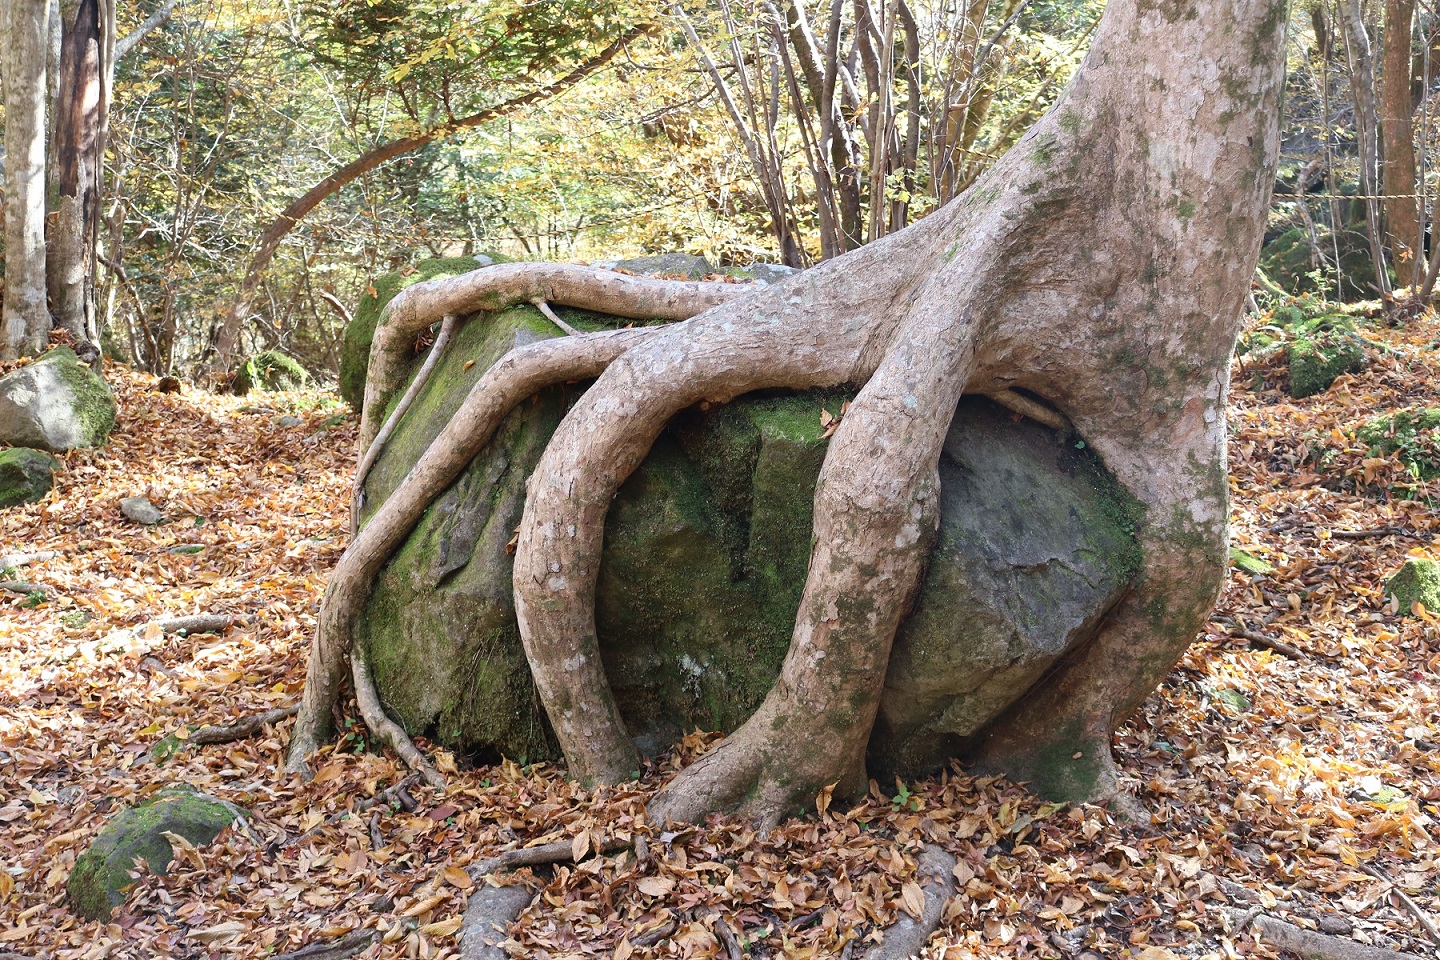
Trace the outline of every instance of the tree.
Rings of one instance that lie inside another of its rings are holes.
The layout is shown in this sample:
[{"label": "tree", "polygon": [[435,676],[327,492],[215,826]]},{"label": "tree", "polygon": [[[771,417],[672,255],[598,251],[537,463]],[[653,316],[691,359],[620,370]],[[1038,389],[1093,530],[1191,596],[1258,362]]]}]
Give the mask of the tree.
[{"label": "tree", "polygon": [[[563,420],[531,478],[514,563],[515,608],[535,683],[574,776],[611,783],[638,766],[600,666],[594,624],[594,593],[605,514],[612,496],[674,412],[773,387],[864,385],[831,440],[816,492],[810,568],[781,677],[753,717],[670,783],[651,805],[652,818],[688,820],[725,808],[771,823],[810,801],[828,783],[841,795],[864,789],[864,750],[894,634],[919,579],[937,514],[936,464],[947,427],[962,393],[999,394],[1068,424],[1136,500],[1141,559],[1132,590],[1106,617],[1095,637],[1011,705],[972,760],[1074,797],[1104,797],[1115,789],[1110,733],[1177,661],[1211,608],[1225,570],[1227,529],[1224,408],[1241,304],[1254,267],[1276,162],[1285,6],[1275,0],[1111,0],[1082,69],[1048,115],[969,190],[921,222],[774,286],[753,290],[650,281],[565,265],[504,265],[412,287],[392,301],[375,333],[360,434],[362,452],[385,435],[383,412],[398,393],[416,336],[444,316],[443,342],[461,315],[527,300],[565,303],[628,317],[692,316],[676,325],[581,334],[517,348],[489,370],[397,491],[372,516],[341,560],[326,592],[287,765],[297,771],[324,737],[347,660],[359,598],[428,503],[470,459],[509,410],[547,384],[599,377]],[[423,761],[376,707],[363,658],[352,669],[366,719],[412,763]]]},{"label": "tree", "polygon": [[47,0],[17,0],[4,6],[4,64],[6,193],[5,204],[5,285],[0,360],[40,352],[51,326],[46,302],[44,225],[45,215],[45,137],[46,55],[50,10]]}]

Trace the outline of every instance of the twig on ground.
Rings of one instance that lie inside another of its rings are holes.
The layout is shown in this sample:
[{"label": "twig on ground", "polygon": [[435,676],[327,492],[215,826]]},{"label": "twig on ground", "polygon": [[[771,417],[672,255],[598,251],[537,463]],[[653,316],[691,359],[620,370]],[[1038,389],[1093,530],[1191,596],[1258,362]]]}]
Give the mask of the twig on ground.
[{"label": "twig on ground", "polygon": [[1242,928],[1238,925],[1243,921],[1277,948],[1316,960],[1422,960],[1416,955],[1363,944],[1347,937],[1334,936],[1306,929],[1262,912],[1246,911],[1225,907],[1223,911],[1236,926],[1237,933]]},{"label": "twig on ground", "polygon": [[923,884],[924,902],[922,914],[918,919],[906,914],[885,930],[883,941],[870,947],[863,956],[867,960],[906,960],[919,954],[930,937],[939,926],[946,906],[955,893],[956,885],[954,874],[956,859],[952,854],[933,844],[927,844],[919,858],[916,879]]},{"label": "twig on ground", "polygon": [[640,947],[651,947],[673,935],[679,927],[678,923],[672,920],[657,928],[635,938],[630,941],[633,946]]},{"label": "twig on ground", "polygon": [[[509,850],[471,865],[467,871],[472,878],[477,880],[490,874],[505,870],[512,870],[520,867],[545,865],[574,861],[574,846],[572,841],[564,840],[533,847],[525,847]],[[592,845],[591,852],[595,855],[604,855],[628,848],[631,844],[604,836],[597,844]]]},{"label": "twig on ground", "polygon": [[187,742],[200,745],[227,743],[248,738],[257,734],[266,726],[294,716],[298,711],[300,705],[294,704],[281,708],[273,709],[249,716],[231,724],[206,726],[190,734]]},{"label": "twig on ground", "polygon": [[46,593],[46,588],[42,585],[24,581],[0,581],[0,591],[24,595],[28,595],[36,593]]},{"label": "twig on ground", "polygon": [[22,552],[0,555],[0,570],[16,568],[53,559],[62,555],[57,551],[41,551],[28,553]]},{"label": "twig on ground", "polygon": [[713,918],[712,926],[717,937],[724,947],[729,960],[744,960],[744,954],[736,936],[722,914],[716,913]]},{"label": "twig on ground", "polygon": [[1285,642],[1248,629],[1241,624],[1225,617],[1215,617],[1213,621],[1225,627],[1229,636],[1235,639],[1245,640],[1255,646],[1270,650],[1291,659],[1305,660],[1315,656]]},{"label": "twig on ground", "polygon": [[270,960],[344,960],[364,950],[375,940],[377,933],[373,930],[361,930],[350,933],[340,940],[327,944],[313,944],[296,951],[274,955]]},{"label": "twig on ground", "polygon": [[368,827],[369,837],[372,845],[372,849],[379,850],[385,846],[383,834],[381,832],[379,822],[379,813],[377,812],[372,814]]},{"label": "twig on ground", "polygon": [[1378,528],[1354,530],[1329,530],[1329,536],[1333,539],[1349,539],[1354,540],[1395,536],[1399,536],[1414,539],[1424,539],[1421,535],[1400,527],[1388,526]]},{"label": "twig on ground", "polygon": [[1435,945],[1440,946],[1440,931],[1428,913],[1403,891],[1385,871],[1371,864],[1361,864],[1361,870],[1389,885],[1391,894],[1397,898],[1405,909],[1415,918],[1427,937]]}]

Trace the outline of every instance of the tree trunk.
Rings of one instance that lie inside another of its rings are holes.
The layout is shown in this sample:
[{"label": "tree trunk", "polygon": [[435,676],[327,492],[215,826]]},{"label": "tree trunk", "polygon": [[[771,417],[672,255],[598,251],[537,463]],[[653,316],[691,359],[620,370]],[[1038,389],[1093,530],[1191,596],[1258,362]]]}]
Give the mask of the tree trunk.
[{"label": "tree trunk", "polygon": [[5,200],[5,259],[3,328],[0,332],[0,360],[38,353],[44,346],[51,324],[46,302],[44,222],[45,218],[46,94],[46,68],[50,5],[48,0],[7,0],[2,14],[5,20],[4,68],[6,189]]},{"label": "tree trunk", "polygon": [[1377,199],[1379,191],[1379,150],[1378,113],[1372,49],[1359,0],[1340,0],[1340,22],[1346,45],[1357,137],[1360,142],[1360,183],[1367,215],[1366,227],[1375,271],[1375,287],[1381,295],[1389,295],[1390,288],[1380,221],[1381,206]]},{"label": "tree trunk", "polygon": [[1415,245],[1420,241],[1419,198],[1411,195],[1416,193],[1416,155],[1412,127],[1413,112],[1411,92],[1412,59],[1411,47],[1414,0],[1386,0],[1380,100],[1379,109],[1383,155],[1382,172],[1385,235],[1399,285],[1414,285],[1417,281],[1416,271],[1421,259]]},{"label": "tree trunk", "polygon": [[287,206],[262,232],[255,252],[229,311],[216,333],[213,369],[226,370],[235,358],[244,322],[249,315],[264,272],[283,240],[311,210],[357,178],[391,160],[458,131],[476,127],[553,96],[573,86],[605,66],[633,40],[652,31],[653,24],[641,24],[631,29],[598,54],[555,81],[521,96],[431,129],[415,137],[407,137],[382,144],[335,171]]},{"label": "tree trunk", "polygon": [[63,34],[55,132],[55,214],[48,254],[48,287],[57,325],[69,331],[76,342],[97,343],[96,260],[103,186],[105,139],[113,69],[114,9],[110,0],[80,0],[73,21]]},{"label": "tree trunk", "polygon": [[[830,441],[816,490],[809,569],[781,676],[752,718],[672,781],[650,806],[655,823],[730,808],[768,824],[806,805],[828,783],[853,793],[866,784],[865,755],[895,633],[918,585],[936,523],[940,447],[962,393],[1004,394],[1017,388],[1063,414],[1133,498],[1140,555],[1129,595],[1105,615],[1093,639],[1050,671],[964,752],[979,764],[1070,799],[1105,797],[1115,789],[1110,731],[1170,669],[1200,628],[1224,579],[1227,524],[1224,418],[1229,365],[1246,288],[1257,257],[1277,156],[1285,5],[1278,0],[1111,0],[1082,70],[1049,114],[966,194],[916,225],[774,286],[743,292],[687,321],[657,330],[616,331],[631,341],[574,337],[520,348],[494,367],[353,545],[327,590],[289,763],[295,770],[318,744],[344,663],[347,626],[376,571],[433,497],[461,469],[506,408],[547,382],[574,380],[580,367],[603,373],[563,419],[532,475],[516,545],[513,584],[520,634],[542,700],[574,775],[598,782],[626,777],[637,763],[597,654],[594,595],[606,513],[617,490],[673,413],[763,388],[850,385],[860,391]],[[414,329],[441,316],[532,299],[563,278],[572,302],[586,300],[573,269],[514,265],[410,287],[382,315],[373,348],[361,448],[399,381],[395,373]],[[649,291],[607,285],[608,309]]]}]

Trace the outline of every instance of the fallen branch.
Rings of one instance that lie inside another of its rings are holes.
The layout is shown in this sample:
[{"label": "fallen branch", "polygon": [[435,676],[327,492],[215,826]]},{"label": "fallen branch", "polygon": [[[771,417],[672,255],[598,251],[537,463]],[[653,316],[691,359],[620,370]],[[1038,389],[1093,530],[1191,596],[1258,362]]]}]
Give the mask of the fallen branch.
[{"label": "fallen branch", "polygon": [[679,929],[679,924],[672,920],[653,930],[631,940],[632,945],[638,947],[651,947],[673,935]]},{"label": "fallen branch", "polygon": [[874,945],[863,954],[865,960],[906,960],[919,954],[930,937],[939,926],[946,906],[955,893],[956,885],[954,874],[956,859],[952,854],[933,844],[927,844],[919,859],[916,881],[924,884],[924,907],[920,919],[904,914],[885,931],[883,941]]},{"label": "fallen branch", "polygon": [[1270,650],[1288,658],[1298,660],[1305,660],[1308,655],[1298,648],[1279,640],[1271,638],[1256,632],[1240,629],[1230,631],[1230,636],[1239,639],[1243,639],[1255,646]]},{"label": "fallen branch", "polygon": [[198,614],[194,615],[155,618],[137,629],[144,629],[152,625],[157,627],[163,634],[184,633],[188,635],[207,633],[219,634],[240,620],[236,617],[222,614]]},{"label": "fallen branch", "polygon": [[[565,840],[533,847],[526,847],[509,850],[471,865],[467,871],[472,878],[477,880],[485,876],[504,870],[511,870],[521,867],[546,865],[575,861],[573,841]],[[597,844],[592,845],[589,852],[595,855],[604,855],[628,848],[631,844],[604,836]]]},{"label": "fallen branch", "polygon": [[12,569],[53,559],[62,555],[57,551],[41,551],[29,553],[15,553],[0,555],[0,570]]},{"label": "fallen branch", "polygon": [[340,940],[329,944],[314,944],[293,952],[273,955],[271,960],[344,960],[359,953],[365,949],[375,940],[377,933],[373,930],[361,930],[352,932]]},{"label": "fallen branch", "polygon": [[299,709],[298,703],[286,707],[269,710],[249,716],[231,724],[206,726],[192,733],[188,738],[189,743],[202,745],[226,743],[246,739],[257,734],[267,725],[272,725],[295,715]]},{"label": "fallen branch", "polygon": [[745,960],[745,955],[734,932],[721,914],[716,913],[713,919],[712,926],[717,937],[725,949],[728,960]]},{"label": "fallen branch", "polygon": [[1249,926],[1280,950],[1292,952],[1310,960],[1423,960],[1416,955],[1363,944],[1349,938],[1329,935],[1306,929],[1256,910],[1244,911],[1224,906],[1223,911],[1235,925],[1235,932],[1239,933]]},{"label": "fallen branch", "polygon": [[1329,530],[1329,536],[1333,539],[1347,539],[1354,540],[1398,536],[1414,539],[1424,539],[1421,535],[1400,527],[1389,526],[1379,528],[1355,530]]},{"label": "fallen branch", "polygon": [[1370,864],[1362,864],[1361,869],[1368,874],[1390,885],[1392,895],[1398,899],[1402,905],[1416,920],[1426,935],[1435,945],[1440,946],[1440,930],[1431,918],[1412,898],[1396,885],[1394,880],[1383,870]]},{"label": "fallen branch", "polygon": [[28,595],[36,593],[46,593],[45,586],[39,584],[23,581],[0,581],[0,591],[24,595]]},{"label": "fallen branch", "polygon": [[509,954],[500,944],[508,938],[508,930],[535,898],[535,894],[524,884],[494,887],[485,884],[470,895],[458,934],[461,960],[508,960]]}]

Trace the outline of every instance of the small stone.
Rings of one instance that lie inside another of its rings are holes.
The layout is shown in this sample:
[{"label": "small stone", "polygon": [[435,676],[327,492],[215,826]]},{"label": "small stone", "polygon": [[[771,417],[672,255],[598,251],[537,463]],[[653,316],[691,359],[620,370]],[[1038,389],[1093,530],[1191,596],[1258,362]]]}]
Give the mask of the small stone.
[{"label": "small stone", "polygon": [[1325,915],[1320,918],[1317,925],[1321,932],[1333,936],[1349,936],[1353,931],[1353,924],[1344,918],[1333,915]]},{"label": "small stone", "polygon": [[120,502],[120,508],[123,515],[134,522],[146,525],[152,525],[163,521],[163,514],[148,498],[137,496],[124,498]]},{"label": "small stone", "polygon": [[676,253],[632,258],[618,261],[615,266],[638,276],[661,277],[678,277],[691,280],[699,280],[713,273],[715,269],[705,257]]},{"label": "small stone", "polygon": [[300,425],[303,422],[298,418],[292,415],[284,415],[277,421],[277,425],[281,427],[292,427]]},{"label": "small stone", "polygon": [[0,451],[0,509],[43,499],[53,486],[53,473],[59,466],[59,462],[47,454],[33,449],[20,447]]},{"label": "small stone", "polygon": [[1386,597],[1393,598],[1401,615],[1413,615],[1414,605],[1419,602],[1428,611],[1440,610],[1440,563],[1429,559],[1411,558],[1388,581],[1385,588]]},{"label": "small stone", "polygon": [[243,811],[223,801],[186,789],[176,789],[160,793],[154,799],[125,810],[110,820],[86,852],[78,858],[68,880],[67,891],[70,901],[81,915],[91,920],[108,919],[116,907],[123,903],[134,880],[129,875],[142,859],[152,873],[164,875],[175,853],[166,833],[179,835],[197,847],[209,844],[226,827],[243,818]]}]

